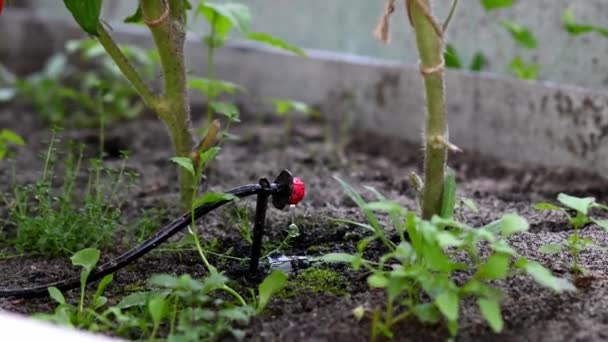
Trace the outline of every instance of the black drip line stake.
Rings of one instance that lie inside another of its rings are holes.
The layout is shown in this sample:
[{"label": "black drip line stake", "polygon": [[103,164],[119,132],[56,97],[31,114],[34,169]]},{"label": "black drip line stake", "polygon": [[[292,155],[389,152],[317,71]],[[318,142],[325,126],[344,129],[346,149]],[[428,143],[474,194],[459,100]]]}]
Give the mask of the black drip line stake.
[{"label": "black drip line stake", "polygon": [[[249,270],[250,275],[256,274],[258,270],[259,261],[261,254],[262,242],[264,233],[266,213],[268,205],[268,201],[270,194],[268,191],[263,191],[257,195],[254,226],[253,231],[253,237]],[[259,182],[260,186],[264,189],[270,189],[270,183],[266,178],[262,178]]]}]

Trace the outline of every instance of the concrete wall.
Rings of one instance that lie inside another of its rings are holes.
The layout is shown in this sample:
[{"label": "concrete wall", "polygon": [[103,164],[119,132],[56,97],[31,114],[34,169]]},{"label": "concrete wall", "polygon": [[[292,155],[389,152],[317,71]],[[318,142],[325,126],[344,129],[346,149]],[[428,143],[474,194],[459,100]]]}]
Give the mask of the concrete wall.
[{"label": "concrete wall", "polygon": [[[600,173],[608,172],[608,92],[549,83],[527,82],[485,74],[448,71],[447,76],[447,94],[450,124],[451,140],[466,151],[477,151],[486,155],[506,160],[529,162],[537,164],[585,168]],[[253,43],[234,43],[219,51],[216,68],[218,77],[243,85],[249,92],[239,100],[251,111],[259,113],[261,100],[273,97],[293,98],[322,107],[326,116],[333,117],[346,107],[353,115],[357,128],[418,142],[423,125],[424,101],[421,78],[416,67],[389,61],[311,50],[308,58],[302,58],[261,48]],[[13,38],[6,44],[0,45],[0,61],[15,64],[44,60],[49,53],[62,48],[67,39],[84,36],[72,21],[54,21],[22,13],[12,12],[0,21],[0,36]],[[119,42],[151,46],[146,28],[115,24],[113,33]],[[190,37],[187,47],[188,68],[195,74],[205,69],[206,51],[196,37]],[[351,97],[347,104],[342,100],[346,97]]]},{"label": "concrete wall", "polygon": [[[608,0],[536,0],[532,1],[516,0],[513,8],[486,13],[478,0],[461,0],[447,38],[458,50],[466,64],[477,51],[481,51],[490,59],[489,71],[501,74],[506,73],[506,67],[512,58],[518,55],[528,61],[535,61],[542,66],[541,79],[608,90],[608,57],[608,39],[595,33],[576,38],[570,37],[561,26],[561,14],[567,8],[571,8],[578,19],[582,22],[608,27]],[[389,48],[377,42],[371,33],[384,6],[384,0],[243,0],[239,1],[250,6],[253,13],[253,29],[277,35],[303,47],[398,60],[413,64],[417,59],[411,30],[406,23],[403,8],[399,7],[392,21],[394,41]],[[497,25],[501,19],[513,20],[530,27],[540,40],[538,50],[529,51],[516,47],[509,35]],[[106,0],[104,16],[110,20],[119,20],[131,13],[137,4],[137,0]],[[46,0],[35,2],[40,12],[46,15],[65,13],[61,0]],[[451,0],[433,0],[435,10],[443,18]],[[202,22],[193,24],[193,31],[201,33],[207,28]],[[214,0],[219,3],[238,0]]]}]

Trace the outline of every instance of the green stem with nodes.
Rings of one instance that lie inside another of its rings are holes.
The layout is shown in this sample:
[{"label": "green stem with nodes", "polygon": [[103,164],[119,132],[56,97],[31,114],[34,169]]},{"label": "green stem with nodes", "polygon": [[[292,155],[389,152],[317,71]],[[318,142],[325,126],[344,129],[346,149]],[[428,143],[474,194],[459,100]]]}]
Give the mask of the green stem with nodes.
[{"label": "green stem with nodes", "polygon": [[[141,6],[143,15],[153,36],[160,58],[164,81],[164,91],[161,99],[156,108],[157,113],[167,126],[173,141],[176,156],[189,158],[194,146],[194,142],[188,97],[184,52],[185,30],[184,2],[180,0],[141,0]],[[190,208],[193,189],[193,176],[186,170],[178,167],[181,190],[181,200],[184,208]]]},{"label": "green stem with nodes", "polygon": [[427,109],[425,139],[425,172],[424,187],[422,191],[422,217],[429,220],[434,215],[439,215],[441,210],[447,154],[449,143],[447,122],[446,117],[445,90],[443,73],[444,69],[443,50],[444,46],[443,35],[443,28],[437,24],[432,15],[430,0],[405,0],[408,14],[415,32],[420,59],[420,68],[424,79]]},{"label": "green stem with nodes", "polygon": [[[162,96],[156,96],[152,90],[148,87],[101,23],[98,24],[98,40],[114,61],[141,97],[146,105],[155,111],[159,117],[166,125],[170,133],[175,150],[175,154],[180,157],[189,157],[194,146],[194,142],[188,97],[184,55],[185,29],[184,0],[141,0],[140,5],[146,22],[153,36],[160,57],[162,70],[164,78],[164,91]],[[191,203],[193,188],[193,176],[184,169],[178,168],[181,192],[181,202],[184,209],[188,209]]]}]

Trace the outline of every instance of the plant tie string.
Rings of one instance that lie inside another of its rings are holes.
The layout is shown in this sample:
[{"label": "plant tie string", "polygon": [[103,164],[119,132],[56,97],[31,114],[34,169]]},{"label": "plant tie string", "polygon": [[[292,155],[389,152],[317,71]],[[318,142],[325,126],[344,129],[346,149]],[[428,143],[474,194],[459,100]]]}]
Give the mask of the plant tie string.
[{"label": "plant tie string", "polygon": [[444,71],[445,67],[445,61],[442,59],[440,63],[438,65],[431,67],[424,67],[420,61],[419,66],[420,71],[423,76],[429,76],[431,75],[440,73]]},{"label": "plant tie string", "polygon": [[374,31],[374,36],[379,40],[386,44],[388,44],[390,41],[389,22],[390,16],[395,10],[395,4],[396,0],[388,0],[386,4],[384,12],[380,19],[380,20]]},{"label": "plant tie string", "polygon": [[[390,32],[389,28],[390,16],[395,10],[395,4],[396,0],[387,0],[383,15],[381,17],[374,31],[374,36],[387,45],[390,41]],[[405,7],[406,11],[411,27],[415,26],[411,15],[411,9],[413,5],[418,6],[426,19],[430,22],[436,34],[442,39],[444,30],[433,18],[431,14],[430,9],[422,0],[405,0]],[[427,76],[443,72],[445,68],[445,63],[443,60],[438,64],[431,67],[426,67],[419,63],[419,68],[422,75]],[[444,25],[446,28],[453,13],[453,8]],[[454,0],[452,8],[458,1]]]},{"label": "plant tie string", "polygon": [[168,0],[162,0],[163,4],[163,12],[158,18],[154,19],[149,19],[144,16],[143,21],[150,27],[158,26],[159,25],[166,20],[169,15],[170,10],[170,6]]}]

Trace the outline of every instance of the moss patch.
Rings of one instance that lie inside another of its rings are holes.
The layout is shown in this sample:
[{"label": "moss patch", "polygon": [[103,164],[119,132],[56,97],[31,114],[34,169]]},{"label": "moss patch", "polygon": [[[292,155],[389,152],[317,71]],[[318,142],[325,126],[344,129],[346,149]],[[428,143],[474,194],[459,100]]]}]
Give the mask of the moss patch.
[{"label": "moss patch", "polygon": [[331,294],[340,296],[346,294],[346,284],[344,279],[335,271],[327,268],[309,268],[304,271],[291,280],[286,288],[280,292],[279,296],[283,298],[292,298],[307,293],[320,293]]}]

